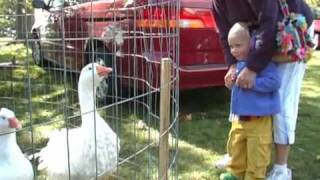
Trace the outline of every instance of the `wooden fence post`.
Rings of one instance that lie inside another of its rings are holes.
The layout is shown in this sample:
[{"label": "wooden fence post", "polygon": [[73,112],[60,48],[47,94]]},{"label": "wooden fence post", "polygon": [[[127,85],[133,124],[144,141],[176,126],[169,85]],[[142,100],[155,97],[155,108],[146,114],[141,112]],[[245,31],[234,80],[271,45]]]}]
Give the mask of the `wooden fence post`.
[{"label": "wooden fence post", "polygon": [[170,58],[165,58],[161,59],[161,70],[160,103],[160,132],[159,153],[159,180],[167,180],[168,178],[169,153],[168,133],[168,129],[170,124],[170,95],[171,83],[170,85],[171,77],[171,71],[172,73],[171,66],[172,62]]}]

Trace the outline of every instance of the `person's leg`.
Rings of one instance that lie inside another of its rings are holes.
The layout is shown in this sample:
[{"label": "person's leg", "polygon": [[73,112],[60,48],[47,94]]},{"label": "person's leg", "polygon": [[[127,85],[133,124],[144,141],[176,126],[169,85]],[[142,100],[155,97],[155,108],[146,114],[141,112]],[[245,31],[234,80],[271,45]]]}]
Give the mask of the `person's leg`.
[{"label": "person's leg", "polygon": [[287,162],[289,155],[290,145],[294,143],[295,139],[295,132],[297,116],[298,112],[298,108],[300,93],[303,77],[305,70],[305,64],[301,62],[299,63],[290,63],[280,64],[278,68],[282,78],[282,83],[279,92],[282,111],[274,117],[274,129],[275,155],[275,165],[272,171],[267,179],[272,180],[281,179],[276,177],[275,173],[280,177],[289,177],[286,179],[290,179],[287,168]]},{"label": "person's leg", "polygon": [[275,158],[276,156],[275,162],[276,164],[283,165],[287,164],[290,148],[290,145],[279,144],[275,144],[276,151]]},{"label": "person's leg", "polygon": [[233,120],[231,129],[229,133],[229,138],[227,144],[227,149],[228,153],[231,158],[229,164],[228,162],[227,171],[229,172],[233,175],[240,179],[243,177],[246,169],[246,161],[247,157],[246,150],[246,143],[245,130],[243,127],[242,123],[238,120]]},{"label": "person's leg", "polygon": [[[223,170],[226,169],[227,166],[230,162],[231,158],[228,153],[221,155],[220,158],[213,163],[213,167],[219,169]],[[232,122],[233,119],[237,119],[239,118],[235,115],[231,113],[230,112],[228,119],[229,122]]]},{"label": "person's leg", "polygon": [[[294,121],[289,129],[295,130],[298,111],[299,100],[303,77],[305,72],[305,65],[300,63],[297,68],[293,68],[292,65],[283,65],[279,65],[279,69],[283,79],[282,83],[291,83],[287,86],[283,84],[279,94],[282,98],[281,100],[283,103],[281,108],[286,109],[283,114],[275,118],[281,119],[285,119],[283,118],[290,116],[287,114],[292,113],[292,121]],[[290,144],[293,144],[294,140],[294,133],[292,138],[288,137],[289,142],[285,143],[285,141],[277,139],[275,144],[276,152],[275,157],[276,155],[275,163],[278,165],[284,166],[286,167],[289,155],[290,149]],[[308,30],[309,35],[314,38],[314,24],[312,24]],[[292,88],[296,88],[292,92],[290,89]],[[291,91],[292,95],[286,95]],[[295,74],[297,76],[291,76]],[[291,136],[293,135],[288,135]]]},{"label": "person's leg", "polygon": [[261,180],[266,178],[266,174],[267,168],[271,160],[272,138],[272,117],[262,117],[255,120],[248,121],[247,126],[247,164],[247,168],[244,180]]}]

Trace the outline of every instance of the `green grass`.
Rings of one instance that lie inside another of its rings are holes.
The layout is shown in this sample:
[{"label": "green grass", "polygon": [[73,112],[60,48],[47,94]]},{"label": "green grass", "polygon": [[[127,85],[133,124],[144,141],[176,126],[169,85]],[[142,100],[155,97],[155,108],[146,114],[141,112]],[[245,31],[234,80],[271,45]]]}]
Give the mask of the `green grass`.
[{"label": "green grass", "polygon": [[[27,52],[25,48],[19,44],[4,45],[0,43],[0,63],[8,62],[14,57],[21,66],[13,69],[1,68],[0,75],[0,106],[6,106],[15,109],[17,116],[26,128],[18,133],[18,141],[23,151],[29,153],[33,150],[40,150],[45,144],[47,140],[47,133],[54,129],[66,126],[62,120],[67,116],[74,116],[70,121],[76,125],[79,121],[77,110],[78,106],[76,93],[72,90],[76,87],[76,78],[68,73],[65,83],[63,73],[43,69],[33,65],[30,56],[31,51]],[[225,146],[230,124],[227,120],[229,109],[229,91],[223,87],[185,91],[181,92],[179,135],[178,178],[182,180],[218,179],[220,172],[212,167],[213,162],[221,155],[225,153]],[[316,51],[314,55],[313,61],[309,62],[302,93],[297,130],[296,144],[293,146],[289,161],[289,167],[293,169],[294,179],[320,179],[317,167],[320,167],[320,151],[319,146],[320,138],[319,134],[320,130],[320,78],[320,52]],[[151,120],[151,126],[146,129],[137,128],[137,122],[145,117],[140,112],[146,111],[139,108],[136,112],[129,108],[130,104],[126,104],[115,109],[110,109],[101,112],[104,116],[112,114],[118,116],[121,120],[117,126],[114,118],[106,118],[114,127],[118,129],[121,137],[121,158],[127,158],[137,150],[152,142],[157,141],[158,133],[158,125],[155,120]],[[119,175],[126,179],[147,179],[146,172],[149,168],[149,178],[156,179],[158,158],[157,157],[158,146],[152,145],[145,154],[139,154],[133,159],[119,167]],[[32,131],[34,138],[33,147],[29,136]],[[172,155],[175,151],[173,143],[171,149]],[[30,80],[31,86],[27,86]],[[4,97],[15,97],[10,99]],[[30,128],[32,123],[34,127]]]},{"label": "green grass", "polygon": [[314,53],[314,59],[309,63],[303,85],[301,100],[299,107],[299,115],[297,129],[296,139],[296,143],[293,147],[293,151],[290,156],[289,163],[293,169],[295,174],[296,179],[320,179],[320,176],[318,172],[318,167],[320,167],[320,151],[319,147],[320,137],[318,133],[320,130],[320,88],[320,70],[319,72],[320,64],[320,50]]},{"label": "green grass", "polygon": [[179,171],[179,179],[190,179],[194,180],[207,179],[218,179],[220,171],[213,168],[212,164],[221,155],[225,153],[225,145],[230,124],[227,119],[229,108],[229,91],[224,88],[210,88],[206,89],[194,90],[181,93],[181,111],[179,141],[179,152],[180,154],[178,163]]}]

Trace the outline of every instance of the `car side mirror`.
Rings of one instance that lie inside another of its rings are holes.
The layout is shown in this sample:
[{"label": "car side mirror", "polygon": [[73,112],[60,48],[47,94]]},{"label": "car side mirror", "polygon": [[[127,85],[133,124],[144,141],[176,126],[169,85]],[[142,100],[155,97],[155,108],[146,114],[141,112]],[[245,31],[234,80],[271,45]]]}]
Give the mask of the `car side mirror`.
[{"label": "car side mirror", "polygon": [[48,10],[49,8],[49,6],[45,4],[46,3],[42,0],[33,0],[32,2],[32,6],[35,8],[45,9]]}]

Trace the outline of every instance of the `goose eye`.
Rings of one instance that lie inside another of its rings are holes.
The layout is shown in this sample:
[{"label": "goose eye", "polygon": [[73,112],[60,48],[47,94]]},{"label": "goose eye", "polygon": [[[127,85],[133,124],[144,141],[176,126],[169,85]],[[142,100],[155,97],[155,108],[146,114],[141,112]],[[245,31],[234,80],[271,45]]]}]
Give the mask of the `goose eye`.
[{"label": "goose eye", "polygon": [[0,120],[5,120],[5,117],[4,116],[0,116]]},{"label": "goose eye", "polygon": [[92,70],[92,67],[89,67],[88,70]]}]

